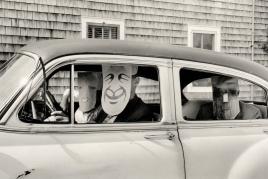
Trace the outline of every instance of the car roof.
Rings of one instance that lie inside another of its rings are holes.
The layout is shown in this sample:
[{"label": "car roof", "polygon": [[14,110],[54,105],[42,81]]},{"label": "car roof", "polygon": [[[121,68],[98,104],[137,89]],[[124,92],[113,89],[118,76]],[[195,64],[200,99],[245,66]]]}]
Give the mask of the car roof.
[{"label": "car roof", "polygon": [[71,55],[82,54],[96,54],[119,55],[134,56],[149,57],[162,58],[177,59],[198,62],[218,65],[233,68],[253,74],[254,74],[268,81],[268,69],[261,65],[253,62],[249,60],[209,50],[199,49],[166,44],[152,43],[140,41],[114,40],[107,40],[85,39],[62,39],[58,40],[48,40],[31,43],[25,46],[17,52],[20,53],[26,51],[36,54],[41,57],[45,64],[59,57]]}]

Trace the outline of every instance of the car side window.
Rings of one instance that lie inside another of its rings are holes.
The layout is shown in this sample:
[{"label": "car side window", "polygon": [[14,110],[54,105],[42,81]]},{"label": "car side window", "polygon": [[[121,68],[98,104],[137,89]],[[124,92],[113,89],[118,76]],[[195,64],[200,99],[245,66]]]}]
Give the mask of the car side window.
[{"label": "car side window", "polygon": [[[73,69],[73,76],[71,76],[71,65],[65,66],[58,69],[48,76],[46,82],[47,82],[46,95],[44,95],[43,86],[40,86],[39,90],[29,99],[19,112],[19,119],[24,122],[30,123],[47,124],[68,124],[73,123],[77,125],[84,124],[121,123],[140,123],[157,122],[161,120],[161,111],[158,72],[157,68],[152,66],[98,64],[94,65],[76,64]],[[74,108],[74,121],[71,120],[71,108]],[[71,77],[74,81],[73,88],[74,90],[71,94]],[[73,95],[74,102],[71,104],[70,96]]]},{"label": "car side window", "polygon": [[267,110],[266,91],[261,87],[253,83],[237,77],[213,73],[207,72],[197,71],[189,69],[181,69],[180,74],[182,95],[182,107],[183,117],[187,120],[235,120],[258,119],[267,119]]},{"label": "car side window", "polygon": [[75,65],[74,70],[75,78],[74,109],[75,113],[74,115],[76,124],[93,124],[95,123],[100,124],[107,123],[111,124],[122,123],[141,123],[156,122],[160,120],[160,102],[158,74],[157,68],[148,66],[128,65],[118,65],[102,64],[100,65]]},{"label": "car side window", "polygon": [[[36,93],[29,99],[19,112],[19,119],[24,122],[29,123],[70,123],[70,106],[63,103],[68,101],[66,92],[70,91],[70,65],[59,68],[46,78],[46,90],[44,90],[44,85],[40,86]],[[57,113],[57,117],[55,117],[56,115]]]}]

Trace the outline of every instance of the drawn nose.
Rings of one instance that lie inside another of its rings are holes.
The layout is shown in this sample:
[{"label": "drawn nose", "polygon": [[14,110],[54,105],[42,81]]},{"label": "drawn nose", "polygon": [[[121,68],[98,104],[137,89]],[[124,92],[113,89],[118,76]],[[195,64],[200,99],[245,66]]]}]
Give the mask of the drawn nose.
[{"label": "drawn nose", "polygon": [[125,91],[121,88],[117,89],[114,93],[114,96],[119,96]]},{"label": "drawn nose", "polygon": [[106,89],[105,94],[105,96],[109,98],[111,100],[117,100],[123,96],[124,94],[125,96],[125,92],[123,88],[121,87],[117,88],[119,89],[114,90],[110,89],[111,88]]},{"label": "drawn nose", "polygon": [[109,88],[109,89],[106,90],[106,95],[110,97],[114,96],[114,91],[113,90]]}]

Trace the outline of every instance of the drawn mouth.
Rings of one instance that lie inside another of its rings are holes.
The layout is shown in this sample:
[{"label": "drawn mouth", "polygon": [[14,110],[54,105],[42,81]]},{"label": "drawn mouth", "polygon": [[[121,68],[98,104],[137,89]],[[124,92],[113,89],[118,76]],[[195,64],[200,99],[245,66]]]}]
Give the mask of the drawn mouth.
[{"label": "drawn mouth", "polygon": [[113,102],[111,101],[108,103],[113,104],[119,103],[117,102],[119,101],[115,101]]}]

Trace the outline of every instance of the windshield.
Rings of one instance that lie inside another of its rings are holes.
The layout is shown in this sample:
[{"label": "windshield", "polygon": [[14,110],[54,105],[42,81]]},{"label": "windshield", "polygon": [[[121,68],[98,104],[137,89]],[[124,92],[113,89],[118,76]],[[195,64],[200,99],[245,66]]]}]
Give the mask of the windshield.
[{"label": "windshield", "polygon": [[28,56],[19,54],[13,57],[3,65],[3,66],[0,70],[0,110],[2,110],[8,101],[26,84],[30,77],[37,67],[37,62],[32,58]]}]

